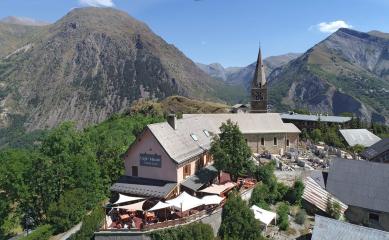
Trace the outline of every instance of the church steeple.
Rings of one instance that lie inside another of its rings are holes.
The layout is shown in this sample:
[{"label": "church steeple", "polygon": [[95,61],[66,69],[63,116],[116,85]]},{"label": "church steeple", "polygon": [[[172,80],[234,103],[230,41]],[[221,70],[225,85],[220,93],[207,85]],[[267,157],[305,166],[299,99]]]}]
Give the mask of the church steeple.
[{"label": "church steeple", "polygon": [[254,113],[266,113],[267,111],[267,105],[268,101],[267,96],[267,83],[265,73],[264,66],[262,58],[261,47],[259,47],[258,59],[257,60],[256,67],[252,83],[251,90],[251,112]]},{"label": "church steeple", "polygon": [[259,47],[258,57],[257,60],[255,72],[254,77],[252,83],[252,87],[258,86],[262,86],[266,84],[266,79],[263,62],[262,60],[261,47]]}]

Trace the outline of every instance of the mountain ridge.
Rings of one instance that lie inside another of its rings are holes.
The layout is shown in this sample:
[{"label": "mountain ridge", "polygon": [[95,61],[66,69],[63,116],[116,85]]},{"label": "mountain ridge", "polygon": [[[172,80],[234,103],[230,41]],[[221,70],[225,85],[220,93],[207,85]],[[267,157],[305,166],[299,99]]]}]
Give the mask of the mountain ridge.
[{"label": "mountain ridge", "polygon": [[109,8],[91,8],[74,9],[59,20],[52,24],[37,28],[32,37],[10,50],[0,63],[0,127],[8,126],[16,118],[21,119],[28,130],[50,128],[65,120],[76,121],[79,127],[102,121],[114,113],[126,111],[134,100],[141,98],[160,99],[173,95],[181,95],[198,99],[222,100],[218,96],[230,91],[229,87],[203,73],[195,64],[173,45],[167,43],[153,32],[145,23],[139,21],[122,11]]}]

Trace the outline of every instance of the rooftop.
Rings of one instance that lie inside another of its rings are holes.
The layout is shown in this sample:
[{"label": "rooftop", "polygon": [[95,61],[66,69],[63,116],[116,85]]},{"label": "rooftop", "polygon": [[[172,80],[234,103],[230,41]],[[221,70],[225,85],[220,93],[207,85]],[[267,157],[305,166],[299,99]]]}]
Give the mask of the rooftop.
[{"label": "rooftop", "polygon": [[115,192],[131,194],[131,195],[151,197],[165,198],[172,190],[176,187],[177,183],[160,180],[156,180],[152,179],[136,177],[126,176],[122,176],[118,181],[111,186],[110,190]]},{"label": "rooftop", "polygon": [[382,140],[374,144],[367,149],[361,154],[364,158],[369,159],[370,159],[374,158],[387,151],[389,151],[389,138],[385,138],[387,139],[382,139]]},{"label": "rooftop", "polygon": [[278,113],[271,113],[257,114],[243,113],[241,114],[184,114],[182,119],[176,120],[175,129],[172,128],[167,122],[151,124],[147,126],[171,158],[178,164],[182,163],[189,159],[202,153],[210,148],[212,139],[212,135],[220,133],[219,129],[222,123],[227,121],[229,119],[238,124],[241,132],[245,134],[264,133],[300,133],[300,130],[294,125],[289,123],[287,124],[283,123]]},{"label": "rooftop", "polygon": [[348,144],[350,146],[361,145],[365,147],[369,147],[374,144],[381,140],[382,139],[372,133],[366,129],[341,129],[340,132]]},{"label": "rooftop", "polygon": [[216,177],[218,172],[216,168],[213,166],[208,166],[200,170],[194,175],[190,177],[180,184],[194,191],[197,191],[206,184],[208,183]]},{"label": "rooftop", "polygon": [[351,120],[351,117],[334,116],[318,115],[309,115],[293,113],[281,113],[280,115],[282,119],[294,120],[305,121],[318,121],[334,123],[343,123],[347,122]]},{"label": "rooftop", "polygon": [[389,232],[386,232],[374,229],[348,223],[328,218],[316,214],[315,219],[315,223],[312,236],[312,240],[360,240],[364,239],[385,240],[389,240]]},{"label": "rooftop", "polygon": [[389,164],[379,163],[360,160],[349,160],[338,158],[334,158],[330,164],[326,188],[327,191],[346,204],[376,211],[389,212],[389,178],[388,174],[389,170]]}]

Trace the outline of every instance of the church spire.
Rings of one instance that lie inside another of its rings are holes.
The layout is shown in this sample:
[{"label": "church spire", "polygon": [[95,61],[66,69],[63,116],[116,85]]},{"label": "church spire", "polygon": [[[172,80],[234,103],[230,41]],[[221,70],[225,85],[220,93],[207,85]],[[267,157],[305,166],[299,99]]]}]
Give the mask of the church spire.
[{"label": "church spire", "polygon": [[266,113],[268,110],[268,103],[267,84],[262,57],[261,51],[261,47],[259,47],[258,59],[257,60],[256,67],[254,75],[252,82],[251,91],[251,112],[254,113]]},{"label": "church spire", "polygon": [[266,85],[266,78],[265,74],[263,60],[262,62],[261,46],[259,46],[259,50],[258,55],[256,66],[255,73],[252,84],[252,87],[260,87]]}]

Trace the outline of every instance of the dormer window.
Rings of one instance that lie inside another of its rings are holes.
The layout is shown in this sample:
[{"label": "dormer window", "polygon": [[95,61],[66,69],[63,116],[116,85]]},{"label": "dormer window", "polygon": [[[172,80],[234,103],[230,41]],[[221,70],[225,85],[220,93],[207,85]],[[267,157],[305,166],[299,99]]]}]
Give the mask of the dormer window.
[{"label": "dormer window", "polygon": [[204,129],[203,131],[206,136],[209,137],[210,137],[210,133],[206,130]]},{"label": "dormer window", "polygon": [[197,135],[196,135],[192,133],[191,135],[190,133],[190,135],[194,141],[198,141],[198,139]]}]

